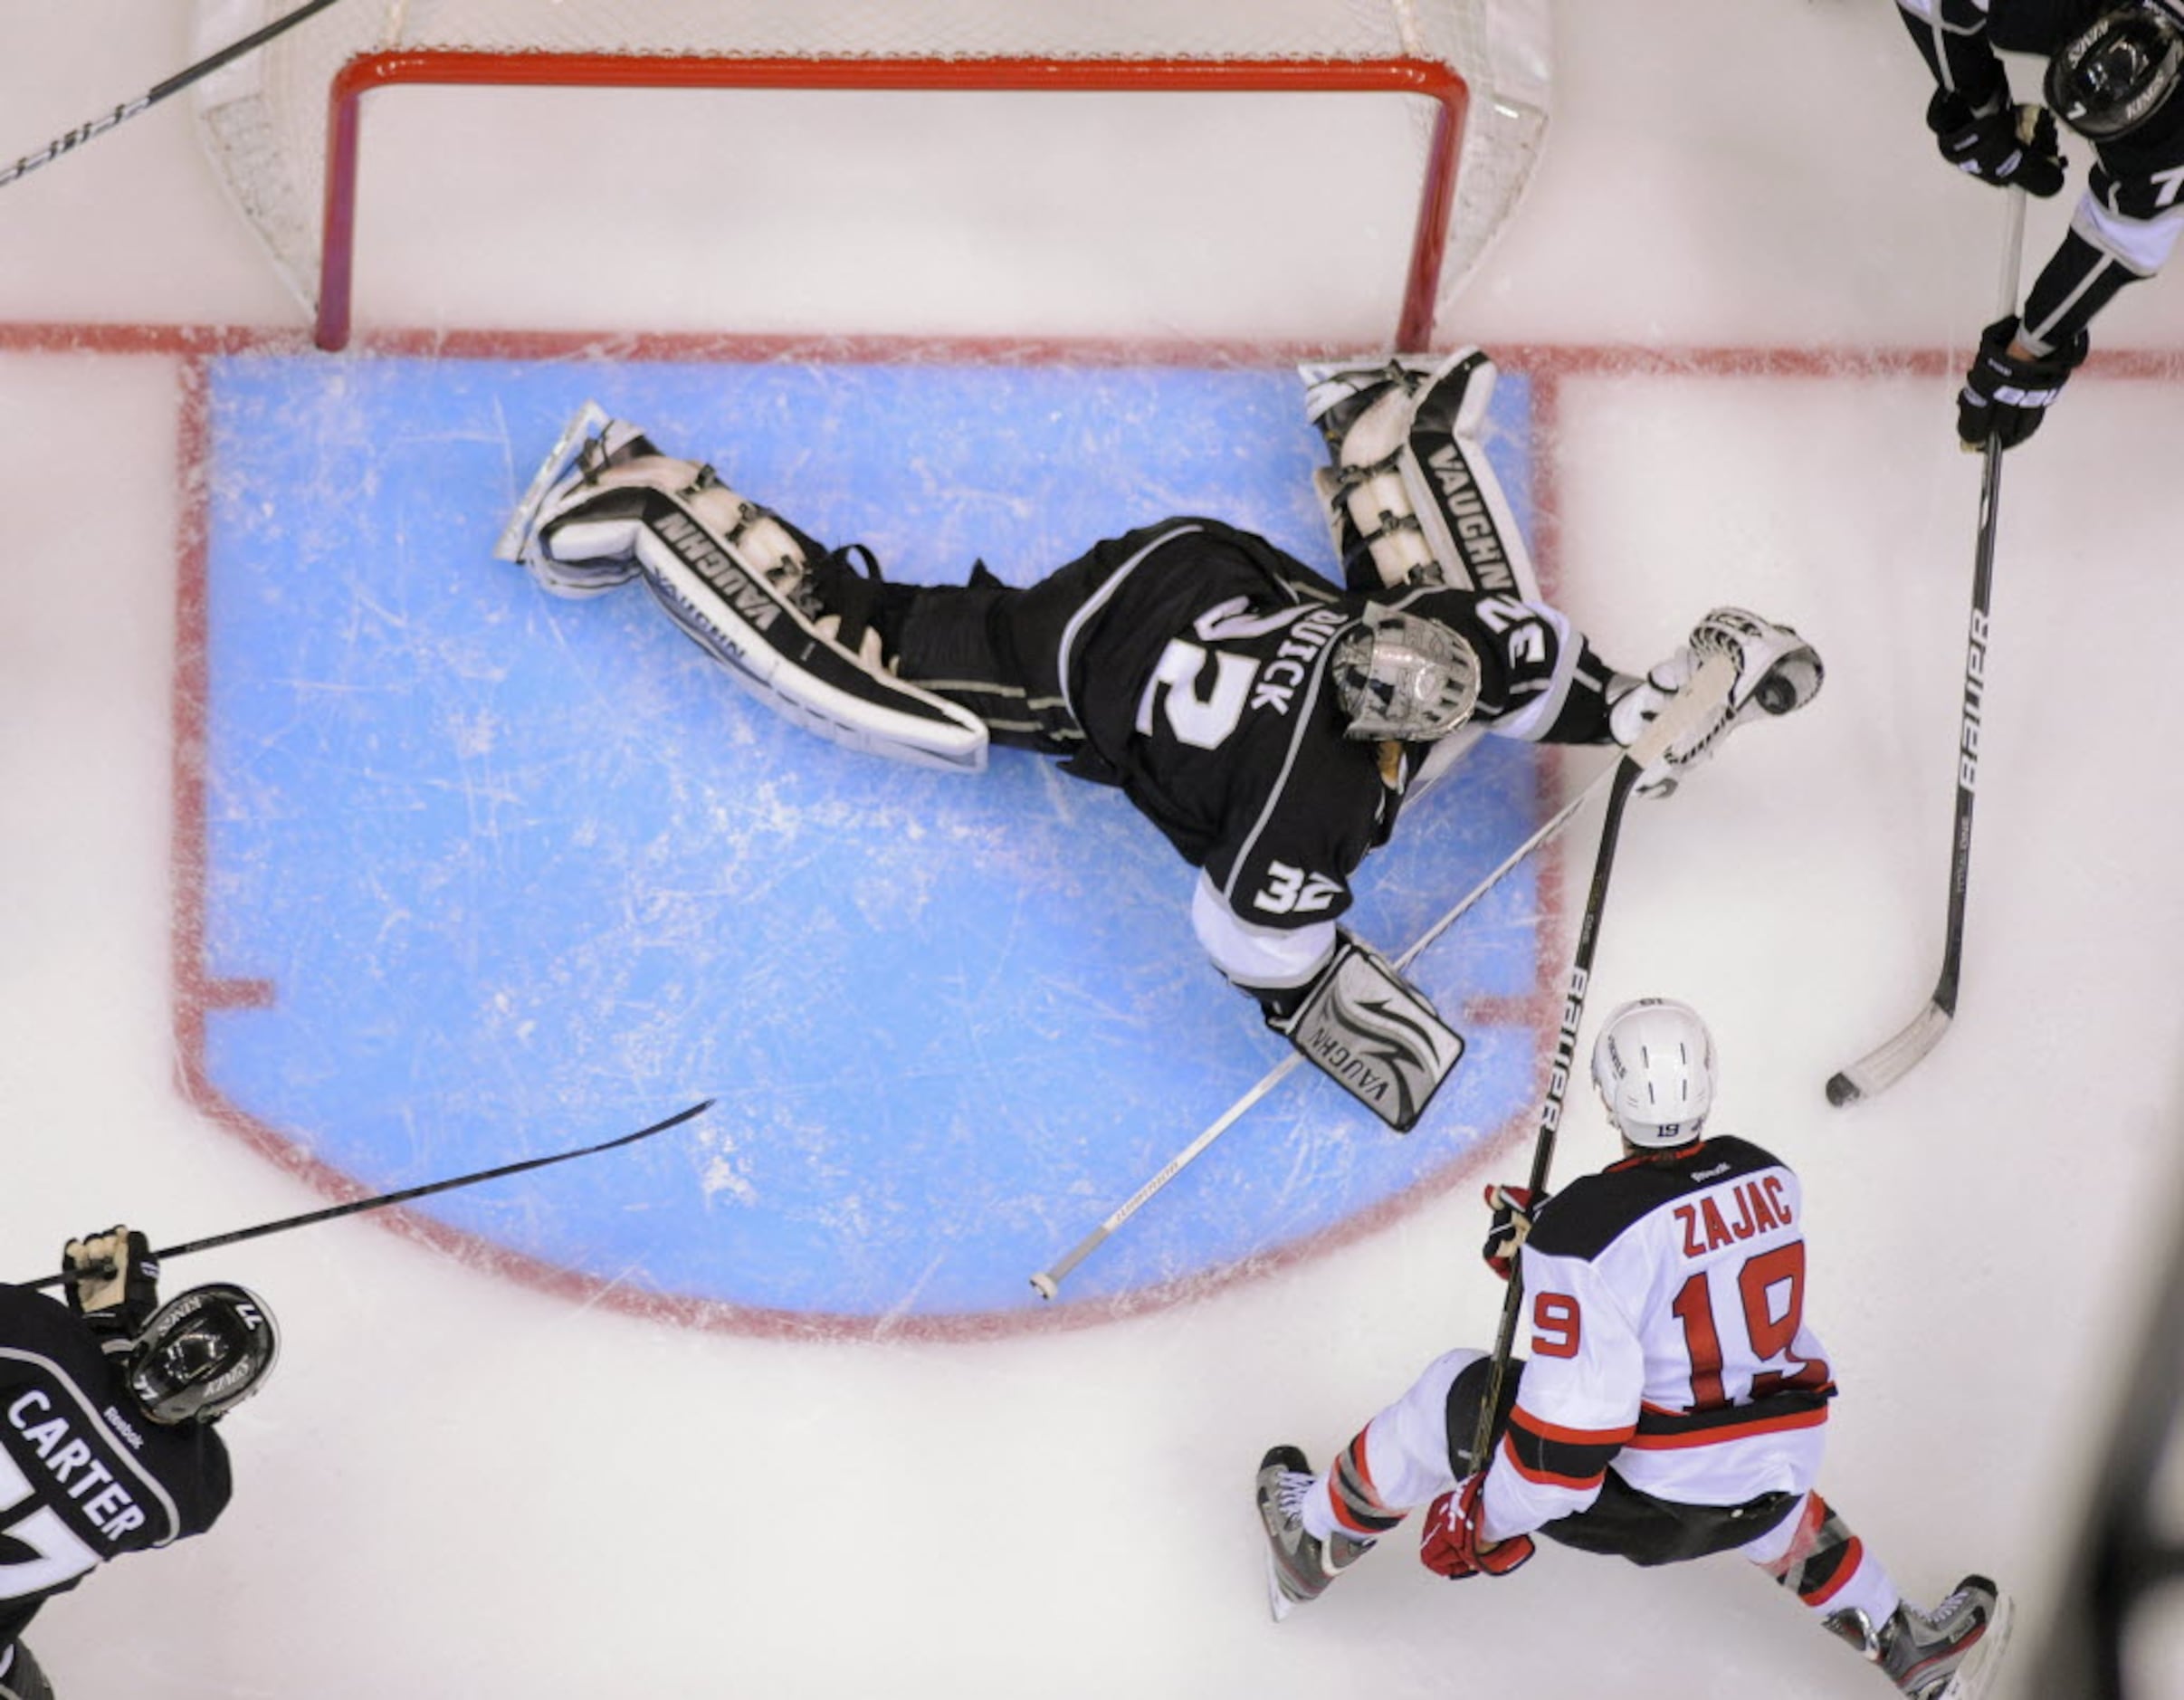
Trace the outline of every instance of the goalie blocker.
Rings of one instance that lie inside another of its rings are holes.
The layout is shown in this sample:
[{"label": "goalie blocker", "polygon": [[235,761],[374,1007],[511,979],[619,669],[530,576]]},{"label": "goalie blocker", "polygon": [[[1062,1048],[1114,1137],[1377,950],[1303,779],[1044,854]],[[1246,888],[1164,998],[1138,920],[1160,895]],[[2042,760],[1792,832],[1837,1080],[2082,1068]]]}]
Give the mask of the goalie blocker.
[{"label": "goalie blocker", "polygon": [[837,641],[839,620],[823,617],[805,587],[825,551],[794,527],[722,485],[711,467],[663,455],[638,431],[587,403],[542,464],[494,552],[522,562],[542,587],[561,597],[588,597],[639,577],[669,616],[777,713],[841,745],[921,765],[975,773],[985,767],[988,730],[973,713],[888,672],[870,643],[854,651]]},{"label": "goalie blocker", "polygon": [[1410,1132],[1464,1053],[1464,1040],[1444,1022],[1426,998],[1395,971],[1386,960],[1346,933],[1340,933],[1334,954],[1286,1014],[1270,1006],[1266,1024],[1287,1037],[1302,1055],[1398,1132]]}]

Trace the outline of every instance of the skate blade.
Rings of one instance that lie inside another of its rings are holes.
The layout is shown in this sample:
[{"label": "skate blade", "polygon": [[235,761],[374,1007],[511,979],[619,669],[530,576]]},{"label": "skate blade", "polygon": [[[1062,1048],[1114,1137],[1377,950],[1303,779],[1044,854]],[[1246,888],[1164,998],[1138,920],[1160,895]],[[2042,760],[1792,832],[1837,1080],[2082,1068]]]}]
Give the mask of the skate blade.
[{"label": "skate blade", "polygon": [[548,491],[567,473],[586,439],[604,428],[610,417],[597,403],[587,400],[564,428],[561,435],[539,468],[491,552],[496,559],[516,562],[536,516]]},{"label": "skate blade", "polygon": [[1295,1603],[1282,1590],[1276,1562],[1270,1552],[1264,1557],[1267,1596],[1271,1618],[1277,1623],[1284,1621],[1294,1609]]},{"label": "skate blade", "polygon": [[2011,1630],[2014,1613],[2011,1600],[2007,1594],[1998,1594],[1994,1616],[1977,1647],[1941,1691],[1934,1700],[1981,1700],[1988,1692],[1998,1675]]}]

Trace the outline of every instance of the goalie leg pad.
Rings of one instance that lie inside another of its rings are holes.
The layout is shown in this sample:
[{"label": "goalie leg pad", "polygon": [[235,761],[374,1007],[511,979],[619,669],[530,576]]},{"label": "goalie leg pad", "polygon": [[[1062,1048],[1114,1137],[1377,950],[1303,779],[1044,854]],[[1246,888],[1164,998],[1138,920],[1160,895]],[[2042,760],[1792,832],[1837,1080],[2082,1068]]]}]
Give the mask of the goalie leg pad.
[{"label": "goalie leg pad", "polygon": [[1473,348],[1441,359],[1421,374],[1414,363],[1397,366],[1399,379],[1384,377],[1377,391],[1354,387],[1362,380],[1350,369],[1300,368],[1314,382],[1309,403],[1331,444],[1333,473],[1317,480],[1351,589],[1377,589],[1432,583],[1537,599],[1537,587],[1527,548],[1478,438],[1497,377],[1490,358]]},{"label": "goalie leg pad", "polygon": [[1400,1133],[1415,1127],[1435,1093],[1462,1056],[1465,1041],[1445,1024],[1425,997],[1397,975],[1383,959],[1345,934],[1340,936],[1335,954],[1292,1017],[1278,1026],[1294,1046],[1310,1061]]},{"label": "goalie leg pad", "polygon": [[623,522],[643,580],[666,613],[777,712],[843,746],[921,765],[973,772],[984,769],[988,737],[984,723],[968,711],[897,677],[877,663],[875,645],[844,648],[794,596],[804,578],[802,550],[786,524],[714,483],[691,499],[656,490],[648,492],[643,518]]}]

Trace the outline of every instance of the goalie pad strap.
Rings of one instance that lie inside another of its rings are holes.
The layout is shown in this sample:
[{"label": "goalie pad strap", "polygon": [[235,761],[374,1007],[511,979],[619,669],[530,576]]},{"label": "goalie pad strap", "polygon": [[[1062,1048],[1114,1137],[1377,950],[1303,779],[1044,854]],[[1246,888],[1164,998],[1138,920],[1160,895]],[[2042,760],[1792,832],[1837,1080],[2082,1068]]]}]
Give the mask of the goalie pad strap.
[{"label": "goalie pad strap", "polygon": [[1424,996],[1399,977],[1383,959],[1344,934],[1334,956],[1296,1012],[1279,1027],[1306,1058],[1400,1133],[1410,1132],[1463,1054],[1465,1041],[1445,1024]]},{"label": "goalie pad strap", "polygon": [[1443,361],[1415,389],[1394,382],[1349,425],[1339,446],[1331,488],[1321,486],[1337,520],[1338,547],[1344,530],[1367,547],[1381,588],[1427,582],[1537,600],[1537,585],[1526,546],[1477,436],[1496,378],[1493,363],[1477,349],[1465,349]]},{"label": "goalie pad strap", "polygon": [[[632,518],[592,520],[576,515],[556,527],[553,547],[575,556],[627,550],[661,607],[695,641],[729,668],[774,711],[838,744],[921,765],[972,772],[984,769],[987,740],[985,725],[968,711],[867,664],[822,634],[768,574],[801,561],[779,546],[795,547],[777,521],[741,503],[732,514],[722,501],[698,505],[655,487],[644,491],[641,511]],[[746,531],[754,549],[738,541]]]}]

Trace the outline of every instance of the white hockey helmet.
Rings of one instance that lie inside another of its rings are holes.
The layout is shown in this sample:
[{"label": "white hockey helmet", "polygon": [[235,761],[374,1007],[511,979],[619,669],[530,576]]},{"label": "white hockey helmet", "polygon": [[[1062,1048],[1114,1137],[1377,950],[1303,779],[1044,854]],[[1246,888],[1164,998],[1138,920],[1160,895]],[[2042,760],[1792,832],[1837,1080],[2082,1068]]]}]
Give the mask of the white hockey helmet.
[{"label": "white hockey helmet", "polygon": [[1718,1074],[1712,1037],[1702,1020],[1688,1005],[1671,999],[1646,997],[1623,1005],[1609,1017],[1595,1042],[1592,1062],[1593,1077],[1611,1121],[1624,1139],[1635,1146],[1664,1150],[1698,1139],[1716,1093]]},{"label": "white hockey helmet", "polygon": [[1463,635],[1441,622],[1412,613],[1375,608],[1337,641],[1330,661],[1330,676],[1347,722],[1347,738],[1427,743],[1446,736],[1468,721],[1479,698],[1479,659]]}]

